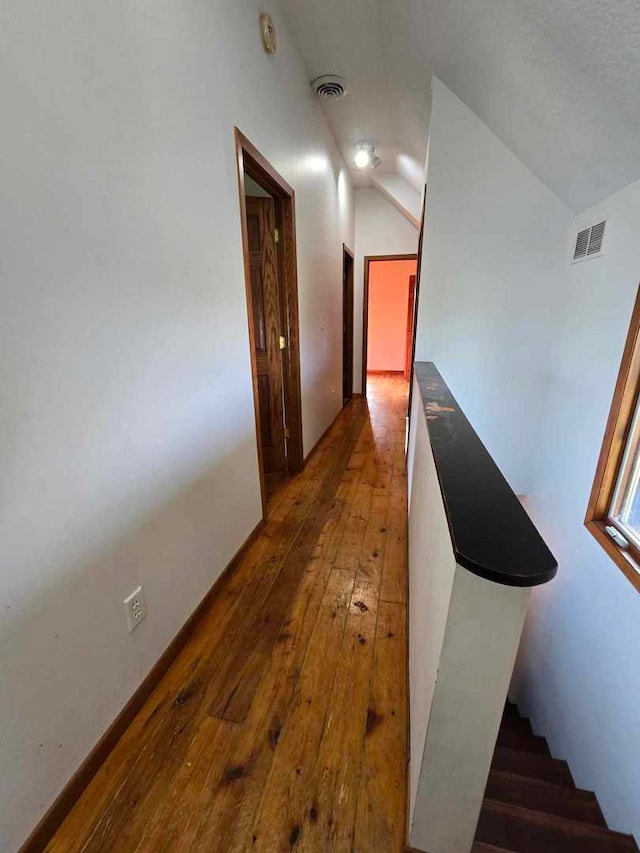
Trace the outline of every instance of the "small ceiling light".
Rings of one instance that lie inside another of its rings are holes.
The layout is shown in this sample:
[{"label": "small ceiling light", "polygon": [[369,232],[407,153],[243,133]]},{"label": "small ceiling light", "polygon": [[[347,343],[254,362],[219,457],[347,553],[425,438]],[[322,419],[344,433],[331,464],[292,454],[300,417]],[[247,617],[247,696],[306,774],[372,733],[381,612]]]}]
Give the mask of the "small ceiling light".
[{"label": "small ceiling light", "polygon": [[370,152],[363,148],[356,150],[354,162],[357,168],[366,168],[370,164],[371,160],[371,156]]},{"label": "small ceiling light", "polygon": [[364,142],[360,142],[356,144],[355,149],[354,164],[356,168],[361,169],[366,168],[373,163],[374,147],[372,143]]}]

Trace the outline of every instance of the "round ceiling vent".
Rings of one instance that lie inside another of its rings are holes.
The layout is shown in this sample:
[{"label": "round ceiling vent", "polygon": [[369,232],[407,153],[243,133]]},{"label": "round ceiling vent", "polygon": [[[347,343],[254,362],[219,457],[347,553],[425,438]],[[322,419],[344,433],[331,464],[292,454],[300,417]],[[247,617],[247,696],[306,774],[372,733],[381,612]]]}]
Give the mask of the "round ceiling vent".
[{"label": "round ceiling vent", "polygon": [[330,100],[337,100],[343,97],[347,92],[347,81],[342,77],[335,75],[324,75],[314,79],[311,83],[313,89],[316,95],[319,99]]}]

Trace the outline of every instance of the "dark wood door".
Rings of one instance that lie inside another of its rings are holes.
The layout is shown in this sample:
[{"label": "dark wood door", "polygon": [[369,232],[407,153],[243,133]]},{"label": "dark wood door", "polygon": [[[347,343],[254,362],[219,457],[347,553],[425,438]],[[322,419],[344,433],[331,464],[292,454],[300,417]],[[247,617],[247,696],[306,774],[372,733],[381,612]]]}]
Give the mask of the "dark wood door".
[{"label": "dark wood door", "polygon": [[282,353],[280,346],[281,325],[275,231],[275,204],[272,198],[246,197],[246,205],[251,291],[255,344],[255,354],[264,467],[264,474],[286,472],[285,424],[284,419]]},{"label": "dark wood door", "polygon": [[413,338],[415,322],[415,304],[416,282],[416,275],[411,275],[409,279],[408,317],[407,321],[406,340],[406,349],[405,362],[404,379],[409,381],[411,370],[411,364],[413,349]]},{"label": "dark wood door", "polygon": [[354,299],[353,288],[354,259],[350,252],[345,247],[343,251],[343,406],[351,399],[353,392],[353,303]]}]

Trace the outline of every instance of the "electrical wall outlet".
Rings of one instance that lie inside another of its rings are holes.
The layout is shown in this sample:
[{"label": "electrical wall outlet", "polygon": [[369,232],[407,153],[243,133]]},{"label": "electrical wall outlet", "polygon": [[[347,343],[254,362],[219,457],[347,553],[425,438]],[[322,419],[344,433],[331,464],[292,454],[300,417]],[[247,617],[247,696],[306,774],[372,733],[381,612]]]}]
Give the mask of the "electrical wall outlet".
[{"label": "electrical wall outlet", "polygon": [[324,330],[326,323],[326,316],[324,313],[320,313],[320,328]]},{"label": "electrical wall outlet", "polygon": [[143,587],[141,585],[124,600],[124,606],[127,619],[128,630],[132,632],[146,616],[146,603],[144,597]]}]

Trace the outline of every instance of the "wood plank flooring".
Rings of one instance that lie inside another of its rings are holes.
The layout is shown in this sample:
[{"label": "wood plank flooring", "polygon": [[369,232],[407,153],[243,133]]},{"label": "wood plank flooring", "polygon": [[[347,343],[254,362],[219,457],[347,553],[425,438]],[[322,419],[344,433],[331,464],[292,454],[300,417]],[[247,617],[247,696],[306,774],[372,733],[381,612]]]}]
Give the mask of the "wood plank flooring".
[{"label": "wood plank flooring", "polygon": [[407,383],[397,376],[369,376],[368,402],[356,398],[345,408],[302,473],[279,488],[270,501],[266,527],[227,579],[200,624],[46,848],[54,853],[106,851],[346,851],[393,853],[404,849],[406,814],[407,709],[406,678],[406,482],[404,454]]}]

